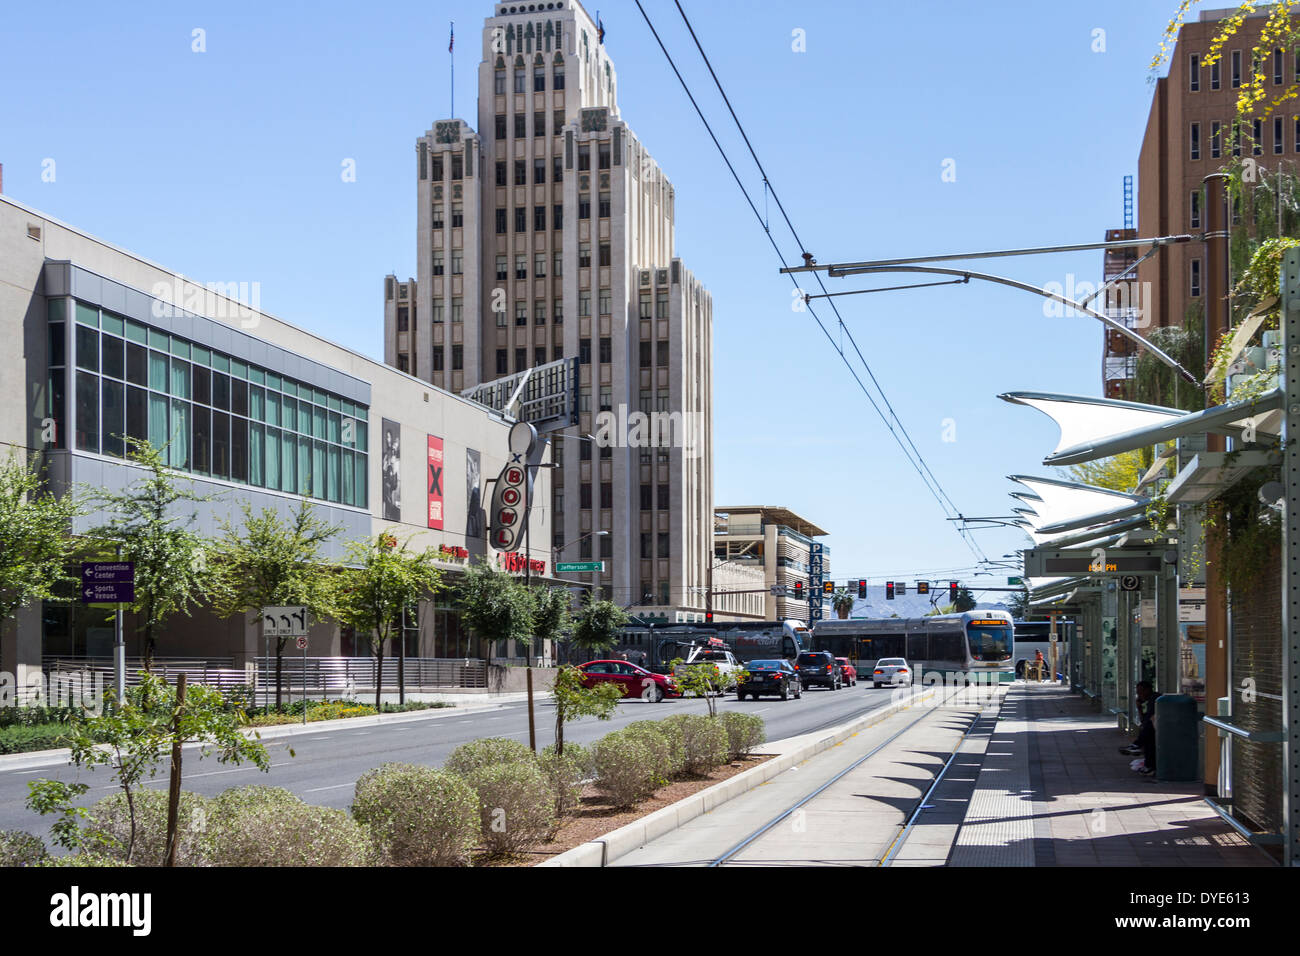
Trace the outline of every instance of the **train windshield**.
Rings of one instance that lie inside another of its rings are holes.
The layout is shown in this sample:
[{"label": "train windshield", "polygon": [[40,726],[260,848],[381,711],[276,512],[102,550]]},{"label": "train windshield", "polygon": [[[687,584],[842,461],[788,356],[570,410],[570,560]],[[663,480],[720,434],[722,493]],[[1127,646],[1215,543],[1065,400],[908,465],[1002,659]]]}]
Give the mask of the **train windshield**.
[{"label": "train windshield", "polygon": [[1011,625],[997,626],[980,625],[982,626],[970,626],[967,631],[972,659],[983,661],[1002,661],[1011,659],[1013,637]]}]

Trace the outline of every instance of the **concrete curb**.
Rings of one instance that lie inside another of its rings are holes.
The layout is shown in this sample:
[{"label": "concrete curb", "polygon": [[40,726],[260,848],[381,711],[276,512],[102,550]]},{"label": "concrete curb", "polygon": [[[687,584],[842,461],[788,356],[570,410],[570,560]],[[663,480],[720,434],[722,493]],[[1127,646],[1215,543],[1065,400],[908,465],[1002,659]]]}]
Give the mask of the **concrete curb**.
[{"label": "concrete curb", "polygon": [[[519,700],[511,699],[469,707],[457,706],[391,714],[381,714],[359,717],[245,729],[245,734],[251,736],[255,730],[260,741],[343,729],[362,728],[381,724],[409,722],[475,714],[501,709]],[[48,766],[55,767],[69,764],[70,749],[57,749],[0,756],[0,772],[14,771]],[[535,703],[551,700],[551,694],[535,694]],[[191,743],[184,746],[185,750],[198,749],[201,744]]]},{"label": "concrete curb", "polygon": [[931,690],[872,711],[829,730],[821,737],[662,809],[536,865],[540,867],[602,867],[738,796],[763,784],[794,766],[844,741],[854,734],[912,706],[926,702],[936,691]]}]

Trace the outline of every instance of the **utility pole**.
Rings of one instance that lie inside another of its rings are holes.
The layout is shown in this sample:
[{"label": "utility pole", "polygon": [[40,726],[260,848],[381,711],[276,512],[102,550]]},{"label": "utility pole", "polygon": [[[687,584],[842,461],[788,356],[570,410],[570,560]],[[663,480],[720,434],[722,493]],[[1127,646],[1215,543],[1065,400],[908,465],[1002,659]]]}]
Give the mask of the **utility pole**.
[{"label": "utility pole", "polygon": [[[1205,245],[1206,266],[1204,350],[1206,367],[1220,337],[1229,326],[1228,277],[1229,242],[1226,174],[1216,173],[1204,178],[1206,222]],[[1213,535],[1207,533],[1205,545],[1206,624],[1206,695],[1207,713],[1211,710],[1214,702],[1228,694],[1227,606],[1224,580],[1220,572],[1221,552]],[[1219,742],[1217,734],[1206,734],[1204,769],[1204,784],[1217,785],[1219,766]],[[1225,452],[1225,437],[1210,432],[1206,437],[1208,452]],[[1177,688],[1167,688],[1166,692],[1177,692]]]}]

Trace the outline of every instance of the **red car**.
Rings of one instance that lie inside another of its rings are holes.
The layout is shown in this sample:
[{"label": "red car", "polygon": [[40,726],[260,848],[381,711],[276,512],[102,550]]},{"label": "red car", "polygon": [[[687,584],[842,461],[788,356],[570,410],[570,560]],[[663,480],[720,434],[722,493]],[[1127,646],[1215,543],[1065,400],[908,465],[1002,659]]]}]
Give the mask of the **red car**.
[{"label": "red car", "polygon": [[618,660],[602,660],[584,663],[577,668],[583,673],[583,687],[591,688],[600,683],[616,683],[622,686],[624,697],[644,699],[654,704],[668,697],[680,697],[680,691],[674,682],[667,676],[654,673],[630,662]]},{"label": "red car", "polygon": [[844,683],[848,686],[855,686],[857,682],[857,673],[856,669],[850,662],[848,658],[842,657],[837,657],[836,660],[841,664],[844,675]]}]

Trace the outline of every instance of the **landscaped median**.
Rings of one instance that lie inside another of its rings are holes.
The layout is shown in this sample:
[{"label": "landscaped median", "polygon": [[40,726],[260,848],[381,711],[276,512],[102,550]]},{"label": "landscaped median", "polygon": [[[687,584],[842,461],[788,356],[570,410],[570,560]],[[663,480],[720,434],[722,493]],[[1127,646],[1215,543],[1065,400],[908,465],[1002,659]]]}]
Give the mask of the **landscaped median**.
[{"label": "landscaped median", "polygon": [[931,691],[915,696],[911,694],[881,709],[873,711],[793,747],[763,763],[642,817],[537,865],[539,866],[588,867],[605,866],[745,792],[755,788],[813,756],[838,744],[855,734],[907,708],[928,701],[936,691]]}]

